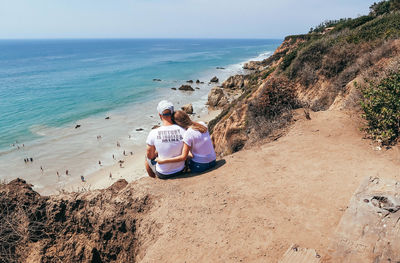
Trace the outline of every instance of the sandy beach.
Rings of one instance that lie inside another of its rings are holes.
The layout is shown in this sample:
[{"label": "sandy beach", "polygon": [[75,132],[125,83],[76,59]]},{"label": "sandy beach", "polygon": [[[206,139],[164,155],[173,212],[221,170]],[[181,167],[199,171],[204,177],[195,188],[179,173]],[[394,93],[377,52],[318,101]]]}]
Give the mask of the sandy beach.
[{"label": "sandy beach", "polygon": [[[57,189],[57,193],[64,191],[69,192],[76,191],[78,192],[99,189],[103,189],[108,187],[120,179],[124,179],[129,182],[148,176],[144,168],[144,160],[146,145],[144,140],[141,145],[140,143],[141,148],[137,147],[135,153],[126,152],[126,156],[120,156],[114,160],[114,164],[101,166],[99,170],[92,173],[84,177],[85,181],[83,182],[77,177],[73,180],[63,185]],[[193,115],[192,118],[196,121],[202,121],[207,123],[214,118],[220,113],[220,110],[208,110],[205,105],[205,109],[201,115]],[[55,190],[53,186],[49,186],[44,188],[41,192],[53,194]]]}]

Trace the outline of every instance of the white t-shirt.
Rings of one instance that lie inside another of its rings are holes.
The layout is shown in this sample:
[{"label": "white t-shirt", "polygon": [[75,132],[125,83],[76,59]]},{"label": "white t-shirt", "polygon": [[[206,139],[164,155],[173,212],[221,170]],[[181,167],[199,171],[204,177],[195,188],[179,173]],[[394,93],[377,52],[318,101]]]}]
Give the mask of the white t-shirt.
[{"label": "white t-shirt", "polygon": [[[210,136],[209,132],[202,133],[199,131],[191,129],[193,128],[188,128],[184,134],[183,139],[184,143],[191,147],[191,151],[193,155],[193,161],[199,163],[208,163],[215,160],[216,156],[215,152]],[[198,122],[203,125],[206,126],[204,122]]]},{"label": "white t-shirt", "polygon": [[[169,126],[162,126],[156,129],[152,130],[149,134],[147,138],[146,143],[151,146],[155,146],[157,152],[159,157],[163,159],[167,159],[181,155],[183,146],[183,137],[185,130],[177,125],[173,125]],[[177,162],[161,164],[156,163],[156,169],[159,173],[168,175],[181,171],[184,167],[185,161],[180,161],[182,162]]]}]

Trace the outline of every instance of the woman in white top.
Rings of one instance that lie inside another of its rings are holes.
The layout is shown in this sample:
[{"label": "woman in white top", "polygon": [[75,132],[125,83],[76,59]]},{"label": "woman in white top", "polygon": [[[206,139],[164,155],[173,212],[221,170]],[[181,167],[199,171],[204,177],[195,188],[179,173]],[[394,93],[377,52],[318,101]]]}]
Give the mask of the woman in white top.
[{"label": "woman in white top", "polygon": [[166,159],[162,159],[158,158],[156,161],[160,164],[174,162],[179,162],[187,159],[190,151],[193,157],[189,161],[189,167],[192,172],[202,172],[208,170],[216,165],[216,156],[214,148],[207,128],[205,124],[201,123],[193,122],[187,114],[183,111],[176,111],[173,116],[175,123],[187,130],[186,131],[183,136],[183,140],[184,144],[181,155],[173,158]]}]

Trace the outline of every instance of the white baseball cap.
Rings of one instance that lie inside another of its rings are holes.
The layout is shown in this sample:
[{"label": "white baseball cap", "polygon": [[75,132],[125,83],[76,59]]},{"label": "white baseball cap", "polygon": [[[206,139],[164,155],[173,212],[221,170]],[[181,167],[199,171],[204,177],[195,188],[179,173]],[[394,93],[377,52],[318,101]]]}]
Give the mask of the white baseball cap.
[{"label": "white baseball cap", "polygon": [[166,100],[163,100],[159,102],[157,108],[158,113],[162,115],[165,110],[170,110],[171,114],[174,112],[174,107],[172,103]]}]

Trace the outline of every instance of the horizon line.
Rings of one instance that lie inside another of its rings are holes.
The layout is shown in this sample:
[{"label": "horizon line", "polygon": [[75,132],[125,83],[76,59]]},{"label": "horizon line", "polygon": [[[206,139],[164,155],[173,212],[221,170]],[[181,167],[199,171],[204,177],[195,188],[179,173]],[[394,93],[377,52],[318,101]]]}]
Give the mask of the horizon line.
[{"label": "horizon line", "polygon": [[170,38],[158,37],[125,37],[105,38],[97,37],[89,38],[83,37],[85,38],[73,37],[61,37],[59,38],[0,38],[0,41],[5,40],[151,40],[149,39],[158,40],[282,40],[286,37],[280,38],[261,38],[255,37],[257,38],[211,38],[207,37],[203,38],[195,37],[191,38],[189,37],[174,37]]}]

